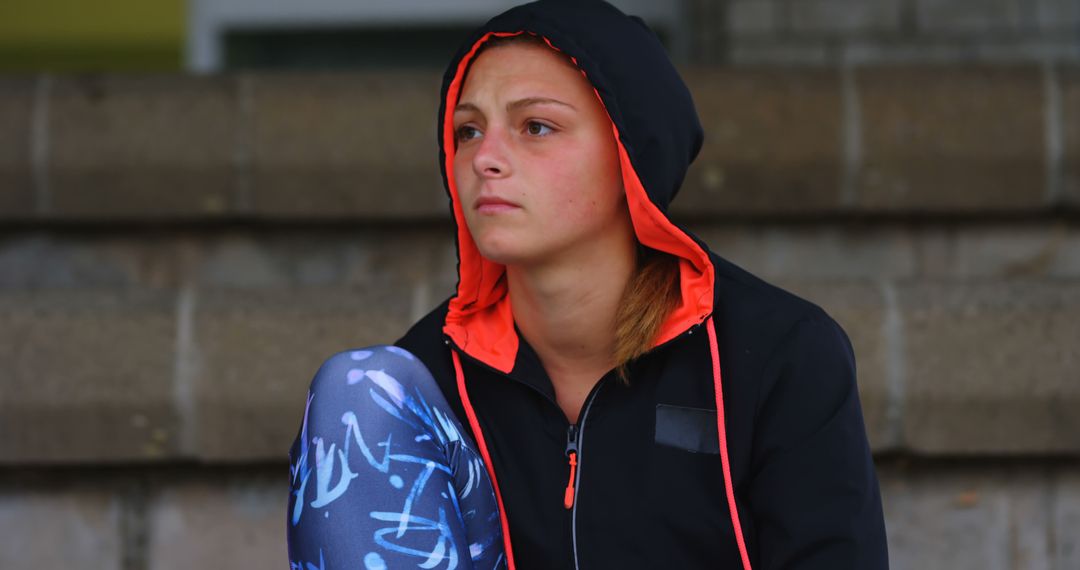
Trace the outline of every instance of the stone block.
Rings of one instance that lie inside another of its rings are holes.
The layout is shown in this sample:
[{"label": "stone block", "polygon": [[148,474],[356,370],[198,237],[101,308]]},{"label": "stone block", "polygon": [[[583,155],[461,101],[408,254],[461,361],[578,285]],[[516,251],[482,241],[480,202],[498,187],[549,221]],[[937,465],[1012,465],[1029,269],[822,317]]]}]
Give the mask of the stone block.
[{"label": "stone block", "polygon": [[1027,36],[1001,37],[990,35],[973,38],[968,44],[974,54],[974,60],[984,64],[1006,64],[1029,63],[1037,65],[1047,62],[1073,62],[1080,61],[1080,41],[1075,40],[1075,35],[1052,34],[1034,35]]},{"label": "stone block", "polygon": [[106,219],[201,218],[218,216],[232,209],[236,174],[237,115],[231,79],[223,77],[198,78],[181,75],[74,75],[55,78],[49,99],[47,161],[51,209],[47,215],[61,219]]},{"label": "stone block", "polygon": [[257,239],[249,235],[225,236],[207,245],[191,269],[196,289],[190,302],[194,322],[189,351],[183,356],[186,386],[185,393],[190,392],[187,440],[189,452],[206,461],[236,462],[285,458],[301,421],[308,384],[324,358],[345,349],[393,342],[452,291],[455,265],[450,227],[404,231],[372,229],[314,236],[285,232]]},{"label": "stone block", "polygon": [[799,225],[778,223],[728,224],[688,223],[689,230],[706,242],[713,251],[765,279],[833,280],[842,279],[894,280],[921,277],[933,279],[988,280],[1023,278],[1080,278],[1080,225],[1068,222],[1026,221],[1001,224],[956,224],[913,226],[892,223]]},{"label": "stone block", "polygon": [[897,570],[921,570],[927,568],[949,568],[959,570],[1042,570],[1070,567],[1052,565],[1050,547],[1054,530],[1050,518],[1054,497],[1047,483],[1049,469],[1009,465],[960,465],[949,467],[879,467],[890,556],[890,568]]},{"label": "stone block", "polygon": [[1063,155],[1061,188],[1062,192],[1062,201],[1073,211],[1080,209],[1080,66],[1067,66],[1059,70],[1059,80],[1061,88],[1062,133]]},{"label": "stone block", "polygon": [[286,543],[286,516],[289,487],[287,466],[282,464],[278,475],[261,474],[243,477],[228,474],[214,479],[185,481],[170,486],[155,495],[149,510],[149,534],[146,548],[147,570],[174,570],[196,568],[225,568],[248,569],[288,568]]},{"label": "stone block", "polygon": [[788,30],[795,33],[820,34],[845,34],[858,35],[887,34],[899,31],[901,4],[899,0],[798,0],[787,3],[787,14]]},{"label": "stone block", "polygon": [[152,460],[174,455],[178,451],[176,436],[179,420],[172,404],[176,323],[175,295],[165,290],[72,290],[0,291],[0,386],[0,434],[0,463],[102,463]]},{"label": "stone block", "polygon": [[941,34],[1001,33],[1017,30],[1021,25],[1023,18],[1022,2],[1017,0],[916,0],[915,9],[917,27],[920,31]]},{"label": "stone block", "polygon": [[737,36],[769,35],[774,33],[777,29],[778,11],[777,2],[770,0],[730,0],[724,4],[727,11],[726,20],[730,35]]},{"label": "stone block", "polygon": [[727,62],[736,66],[767,66],[820,67],[835,63],[834,52],[826,38],[789,38],[785,37],[771,38],[736,36],[727,41]]},{"label": "stone block", "polygon": [[919,269],[918,233],[909,229],[876,224],[839,226],[823,225],[763,224],[725,225],[699,223],[691,225],[690,230],[709,245],[713,251],[765,279],[787,278],[805,280],[867,279],[873,280],[913,277]]},{"label": "stone block", "polygon": [[1080,449],[1080,384],[1077,380],[1080,361],[1080,280],[1011,279],[1000,281],[970,282],[929,281],[911,282],[897,289],[902,320],[904,382],[903,427],[905,444],[918,453],[959,455],[982,454],[1074,454]]},{"label": "stone block", "polygon": [[345,287],[312,287],[301,289],[216,289],[200,291],[195,301],[192,349],[182,357],[191,373],[184,378],[192,398],[185,421],[189,453],[205,461],[236,463],[247,461],[285,459],[301,424],[308,386],[319,366],[328,356],[342,350],[377,344],[388,344],[400,337],[411,323],[411,284],[399,282]]},{"label": "stone block", "polygon": [[37,141],[33,134],[34,116],[34,102],[37,80],[29,76],[10,76],[0,77],[0,219],[27,219],[35,213],[34,187],[32,157],[32,147]]},{"label": "stone block", "polygon": [[867,66],[890,66],[898,64],[926,66],[948,64],[955,65],[960,62],[974,62],[978,60],[978,51],[973,41],[964,38],[909,37],[854,36],[846,38],[838,47],[840,60],[852,65]]},{"label": "stone block", "polygon": [[12,233],[0,239],[0,289],[24,290],[35,289],[124,289],[129,287],[146,286],[154,288],[173,286],[177,283],[173,251],[175,243],[170,239],[145,233],[137,235],[116,234],[104,235],[90,232],[61,234],[39,232]]},{"label": "stone block", "polygon": [[[0,444],[0,463],[44,462],[61,463],[200,459],[234,461],[282,458],[299,423],[305,388],[323,358],[346,348],[391,342],[453,291],[456,273],[451,228],[388,232],[377,229],[309,236],[283,232],[257,239],[238,233],[195,242],[185,238],[144,241],[102,238],[45,241],[17,240],[0,250],[0,284],[0,361],[12,364],[0,374],[0,384],[12,387],[0,394],[0,427],[7,436]],[[178,298],[175,289],[154,286],[186,282]]]},{"label": "stone block", "polygon": [[1054,474],[1051,480],[1052,490],[1051,511],[1053,530],[1050,539],[1053,550],[1054,568],[1080,568],[1080,473],[1074,469],[1064,469]]},{"label": "stone block", "polygon": [[842,147],[842,106],[839,75],[834,71],[756,68],[746,69],[693,70],[685,73],[706,133],[702,149],[688,173],[679,197],[672,204],[672,214],[697,217],[720,214],[789,214],[807,215],[835,209],[839,203]]},{"label": "stone block", "polygon": [[967,213],[1037,211],[1043,208],[1045,191],[1045,151],[1043,79],[1038,67],[921,67],[897,66],[859,70],[856,75],[862,137],[862,163],[857,179],[857,203],[861,209],[890,211]]},{"label": "stone block", "polygon": [[948,36],[903,36],[899,37],[883,36],[845,37],[838,47],[841,56],[838,61],[864,66],[884,67],[895,64],[930,66],[938,65],[1013,66],[1022,64],[1039,65],[1045,62],[1071,63],[1080,61],[1080,44],[1071,35],[1057,34]]},{"label": "stone block", "polygon": [[932,279],[959,279],[1074,278],[1080,277],[1080,226],[1064,222],[1040,221],[997,225],[973,225],[966,227],[928,227],[912,236],[918,250],[917,273]]},{"label": "stone block", "polygon": [[446,258],[454,255],[454,231],[450,224],[415,226],[404,224],[372,225],[366,227],[325,229],[318,231],[283,229],[264,235],[245,232],[230,232],[202,241],[191,255],[190,278],[200,286],[252,288],[289,286],[294,287],[396,283],[400,280],[419,281],[437,273],[456,272],[456,257]]},{"label": "stone block", "polygon": [[37,490],[27,491],[8,487],[0,495],[0,568],[10,569],[25,568],[57,569],[64,568],[92,568],[102,570],[122,570],[123,542],[121,534],[121,510],[117,501],[108,494],[100,491],[79,489]]},{"label": "stone block", "polygon": [[1080,4],[1072,0],[1031,0],[1030,6],[1033,11],[1031,21],[1026,23],[1040,31],[1062,31],[1075,33],[1080,27]]},{"label": "stone block", "polygon": [[248,79],[251,117],[251,178],[253,210],[259,217],[306,217],[329,218],[356,217],[367,219],[418,218],[449,219],[450,211],[439,168],[436,124],[440,78],[438,73],[382,70],[378,72],[339,74],[291,74],[265,75]]}]

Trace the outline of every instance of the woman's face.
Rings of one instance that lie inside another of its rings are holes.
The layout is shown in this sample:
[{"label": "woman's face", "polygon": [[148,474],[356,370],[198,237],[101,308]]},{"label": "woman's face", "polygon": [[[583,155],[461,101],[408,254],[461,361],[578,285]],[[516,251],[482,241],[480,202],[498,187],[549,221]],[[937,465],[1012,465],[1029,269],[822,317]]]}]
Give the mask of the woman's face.
[{"label": "woman's face", "polygon": [[[569,62],[547,46],[511,44],[482,51],[469,70],[453,118],[457,148],[454,157],[454,178],[468,228],[482,256],[502,264],[541,264],[584,244],[594,243],[607,232],[626,231],[630,226],[615,139],[608,116],[587,79]],[[511,204],[486,203],[493,200]]]}]

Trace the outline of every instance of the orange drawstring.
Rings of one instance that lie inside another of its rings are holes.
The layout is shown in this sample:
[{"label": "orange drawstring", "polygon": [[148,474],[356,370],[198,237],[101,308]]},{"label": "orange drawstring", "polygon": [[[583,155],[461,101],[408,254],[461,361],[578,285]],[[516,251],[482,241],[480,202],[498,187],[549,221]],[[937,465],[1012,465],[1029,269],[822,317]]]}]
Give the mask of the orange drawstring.
[{"label": "orange drawstring", "polygon": [[730,516],[742,564],[744,570],[752,570],[742,530],[735,499],[728,455],[722,385],[722,377],[719,356],[717,337],[711,314],[706,322],[706,326],[709,339],[717,414],[718,436],[723,477]]},{"label": "orange drawstring", "polygon": [[508,520],[506,511],[490,454],[476,414],[469,398],[465,383],[465,379],[457,351],[451,347],[450,351],[452,358],[458,391],[470,426],[472,430],[484,464],[491,480],[498,506],[502,529],[504,548],[508,570],[515,570]]}]

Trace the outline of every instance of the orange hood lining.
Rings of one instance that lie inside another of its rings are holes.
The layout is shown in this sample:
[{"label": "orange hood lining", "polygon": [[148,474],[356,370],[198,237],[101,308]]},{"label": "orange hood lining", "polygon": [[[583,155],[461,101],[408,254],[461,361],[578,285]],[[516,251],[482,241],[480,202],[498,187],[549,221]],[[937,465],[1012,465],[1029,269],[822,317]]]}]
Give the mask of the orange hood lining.
[{"label": "orange hood lining", "polygon": [[[481,45],[492,36],[514,36],[531,31],[522,30],[515,32],[488,32],[478,40],[461,60],[447,91],[442,133],[446,177],[452,202],[458,240],[459,278],[456,294],[450,301],[443,330],[464,352],[498,370],[508,374],[515,364],[519,342],[514,325],[505,277],[505,265],[489,261],[481,255],[468,229],[454,178],[454,141],[453,116],[468,65]],[[714,277],[712,263],[707,252],[687,234],[672,223],[649,198],[621,140],[618,128],[612,120],[612,131],[617,143],[624,186],[636,238],[644,245],[680,257],[681,301],[665,320],[654,346],[667,342],[691,326],[702,322],[712,313]],[[547,37],[540,36],[553,49],[562,53]],[[569,56],[584,76],[588,77],[575,58]],[[602,98],[594,85],[594,92],[607,112]]]}]

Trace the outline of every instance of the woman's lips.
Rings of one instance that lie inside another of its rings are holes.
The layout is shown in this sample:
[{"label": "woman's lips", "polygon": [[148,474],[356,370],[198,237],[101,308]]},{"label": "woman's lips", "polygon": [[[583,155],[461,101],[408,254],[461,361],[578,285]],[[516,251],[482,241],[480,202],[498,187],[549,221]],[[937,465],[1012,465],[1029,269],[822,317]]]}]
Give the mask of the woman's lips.
[{"label": "woman's lips", "polygon": [[488,204],[480,205],[477,209],[479,213],[486,214],[493,214],[507,211],[519,208],[513,205],[492,203]]},{"label": "woman's lips", "polygon": [[479,213],[486,214],[492,214],[499,213],[519,208],[519,206],[507,201],[495,198],[481,198],[476,201],[476,209]]}]

